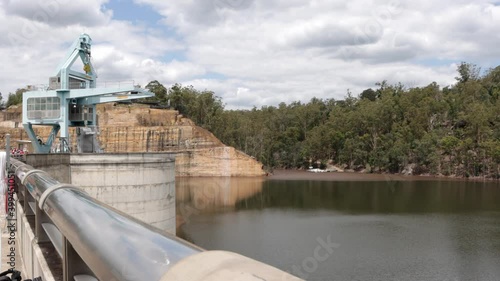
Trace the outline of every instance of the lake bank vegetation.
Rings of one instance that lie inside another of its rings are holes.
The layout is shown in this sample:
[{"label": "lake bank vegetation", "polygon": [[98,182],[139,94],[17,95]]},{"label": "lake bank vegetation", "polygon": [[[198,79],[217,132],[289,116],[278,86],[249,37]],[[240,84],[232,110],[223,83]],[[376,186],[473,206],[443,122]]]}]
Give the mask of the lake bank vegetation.
[{"label": "lake bank vegetation", "polygon": [[328,162],[340,167],[357,171],[439,175],[463,177],[479,177],[500,178],[500,67],[481,72],[474,64],[463,63],[459,65],[455,84],[441,89],[435,82],[423,87],[409,88],[401,84],[390,85],[385,81],[376,84],[374,89],[367,89],[357,96],[350,93],[342,100],[313,98],[307,103],[295,102],[288,104],[282,103],[277,106],[266,106],[249,110],[225,110],[222,100],[209,91],[199,91],[191,87],[175,85],[161,96],[182,113],[188,116],[199,125],[211,131],[222,141],[256,158],[269,168],[281,168],[292,169],[325,166]]}]

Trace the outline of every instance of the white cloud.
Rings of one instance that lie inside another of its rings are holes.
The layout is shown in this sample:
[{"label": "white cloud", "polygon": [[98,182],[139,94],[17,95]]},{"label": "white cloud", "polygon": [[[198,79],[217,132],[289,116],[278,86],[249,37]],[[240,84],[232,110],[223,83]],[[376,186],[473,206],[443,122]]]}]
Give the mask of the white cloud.
[{"label": "white cloud", "polygon": [[[82,33],[89,33],[93,40],[92,54],[94,63],[99,75],[99,81],[107,81],[134,80],[145,85],[150,68],[142,63],[146,60],[150,60],[158,64],[162,64],[160,58],[169,52],[181,50],[185,47],[175,39],[164,36],[162,30],[141,26],[135,26],[130,22],[111,20],[111,11],[101,11],[101,5],[108,1],[86,1],[52,0],[39,4],[24,0],[22,1],[4,1],[0,7],[0,32],[5,35],[0,39],[0,50],[4,55],[2,60],[3,68],[9,70],[0,79],[0,90],[5,98],[9,93],[27,85],[47,84],[50,76],[52,76],[57,66],[67,53],[67,49],[76,38]],[[44,3],[55,3],[61,5],[53,7],[54,14],[50,14],[50,23],[33,20],[30,12],[45,11],[39,7]],[[67,21],[60,19],[73,14],[78,14],[86,20],[82,20],[77,17]],[[182,75],[178,74],[175,78],[183,78],[189,70],[184,69]],[[57,25],[52,21],[58,18]],[[201,71],[193,71],[194,75]],[[168,67],[168,62],[164,64]]]},{"label": "white cloud", "polygon": [[40,23],[55,26],[63,26],[76,24],[88,26],[97,26],[107,24],[111,18],[112,11],[102,11],[101,6],[109,0],[90,0],[86,1],[78,0],[74,1],[66,0],[41,0],[31,1],[5,0],[1,4],[4,11],[11,17],[20,17],[36,23]]},{"label": "white cloud", "polygon": [[[356,94],[382,80],[414,86],[423,86],[435,81],[444,87],[454,82],[456,64],[462,61],[476,63],[486,68],[500,62],[500,39],[497,28],[500,24],[500,7],[486,0],[470,1],[460,0],[404,2],[396,0],[351,1],[325,0],[302,1],[298,0],[223,0],[193,1],[133,0],[137,3],[151,6],[163,17],[162,26],[133,25],[135,23],[113,20],[113,11],[102,9],[108,0],[73,1],[65,0],[48,0],[68,2],[59,11],[61,17],[56,16],[50,21],[34,19],[33,15],[40,10],[30,1],[4,0],[0,6],[0,33],[11,35],[0,38],[0,50],[4,54],[3,65],[10,70],[0,80],[0,89],[4,94],[30,83],[45,83],[54,68],[65,53],[65,48],[82,32],[88,32],[94,40],[93,57],[101,80],[135,80],[143,85],[154,79],[169,85],[177,82],[213,91],[222,97],[228,108],[249,108],[295,101],[307,101],[314,97],[339,99],[344,97],[347,89]],[[169,52],[182,52],[184,58],[164,59]],[[220,74],[211,79],[209,73]],[[18,39],[19,43],[12,43],[12,38]]]}]

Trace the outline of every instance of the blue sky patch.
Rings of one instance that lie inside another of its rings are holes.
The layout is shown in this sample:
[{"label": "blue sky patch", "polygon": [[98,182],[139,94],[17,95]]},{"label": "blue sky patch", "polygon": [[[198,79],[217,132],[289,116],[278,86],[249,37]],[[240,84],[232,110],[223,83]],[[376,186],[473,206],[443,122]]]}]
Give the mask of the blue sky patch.
[{"label": "blue sky patch", "polygon": [[226,76],[220,73],[214,72],[208,72],[202,76],[202,78],[207,79],[222,80],[226,80],[227,78]]},{"label": "blue sky patch", "polygon": [[155,26],[163,17],[155,11],[151,6],[145,5],[136,4],[131,0],[112,0],[107,4],[105,5],[105,9],[113,11],[113,18],[117,20],[127,21],[132,22],[141,22],[146,24],[150,26]]},{"label": "blue sky patch", "polygon": [[447,59],[424,59],[420,60],[417,60],[416,63],[418,63],[418,64],[430,67],[435,67],[439,66],[450,65],[454,63],[460,63],[460,61],[451,60]]},{"label": "blue sky patch", "polygon": [[[159,31],[160,36],[167,38],[171,38],[182,42],[182,37],[177,33],[175,29],[162,23],[161,21],[164,17],[150,6],[145,4],[138,4],[131,0],[112,0],[103,7],[105,10],[113,10],[113,20],[126,21],[130,22],[135,25],[139,25]],[[179,51],[177,52],[171,52],[164,57],[161,61],[168,62],[175,59],[179,61],[186,61],[186,59],[183,51]]]},{"label": "blue sky patch", "polygon": [[172,51],[167,53],[161,57],[161,60],[165,62],[169,62],[175,59],[175,60],[180,61],[187,61],[187,59],[184,51]]}]

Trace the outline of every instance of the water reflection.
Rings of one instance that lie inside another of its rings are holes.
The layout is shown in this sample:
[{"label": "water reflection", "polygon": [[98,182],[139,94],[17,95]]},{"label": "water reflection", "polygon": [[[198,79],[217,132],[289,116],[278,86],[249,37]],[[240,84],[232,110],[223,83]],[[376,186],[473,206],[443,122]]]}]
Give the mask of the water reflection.
[{"label": "water reflection", "polygon": [[190,207],[202,212],[212,212],[216,210],[232,210],[239,202],[262,192],[264,178],[242,178],[220,177],[214,178],[176,178],[176,201],[178,207]]},{"label": "water reflection", "polygon": [[189,221],[195,216],[205,213],[212,213],[235,210],[237,204],[244,200],[262,192],[264,178],[240,178],[222,177],[206,178],[202,177],[198,178],[178,177],[176,180],[176,231],[177,235],[189,241],[193,242],[188,233],[184,232],[182,226]]},{"label": "water reflection", "polygon": [[306,209],[331,209],[352,213],[361,212],[391,213],[426,212],[460,212],[477,210],[494,211],[500,210],[500,187],[496,182],[434,181],[398,181],[354,182],[308,181],[289,181],[281,180],[275,181],[271,180],[263,183],[262,192],[240,202],[236,205],[237,209],[279,208]]},{"label": "water reflection", "polygon": [[401,178],[378,178],[357,176],[351,180],[337,181],[325,180],[326,175],[320,175],[316,181],[309,174],[304,180],[294,174],[264,179],[230,178],[177,179],[178,213],[184,213],[188,219],[181,229],[180,235],[205,248],[228,250],[243,254],[285,270],[290,270],[311,256],[319,238],[329,237],[341,246],[313,272],[308,273],[306,280],[498,280],[500,273],[500,186],[498,182],[451,181],[443,180],[409,180]]},{"label": "water reflection", "polygon": [[263,178],[241,178],[218,177],[214,178],[178,178],[176,186],[176,199],[178,207],[188,207],[197,210],[197,214],[224,210],[228,211],[237,210],[271,208],[308,210],[328,209],[353,213],[406,213],[439,212],[452,213],[478,210],[487,211],[500,211],[500,184],[496,182],[438,181],[376,181],[372,182],[360,181],[321,181],[307,180],[303,181],[291,180],[270,180]]}]

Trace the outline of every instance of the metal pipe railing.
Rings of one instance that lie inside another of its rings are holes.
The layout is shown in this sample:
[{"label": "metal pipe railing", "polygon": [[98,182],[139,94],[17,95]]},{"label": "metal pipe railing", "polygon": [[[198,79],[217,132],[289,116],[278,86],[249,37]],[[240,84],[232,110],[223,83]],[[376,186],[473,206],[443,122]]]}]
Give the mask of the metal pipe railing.
[{"label": "metal pipe railing", "polygon": [[138,220],[103,203],[91,197],[82,190],[69,184],[62,184],[52,178],[45,172],[36,169],[15,159],[11,159],[11,168],[21,182],[36,201],[38,206],[47,216],[99,280],[159,280],[174,265],[182,259],[203,251],[203,250],[187,242]]}]

